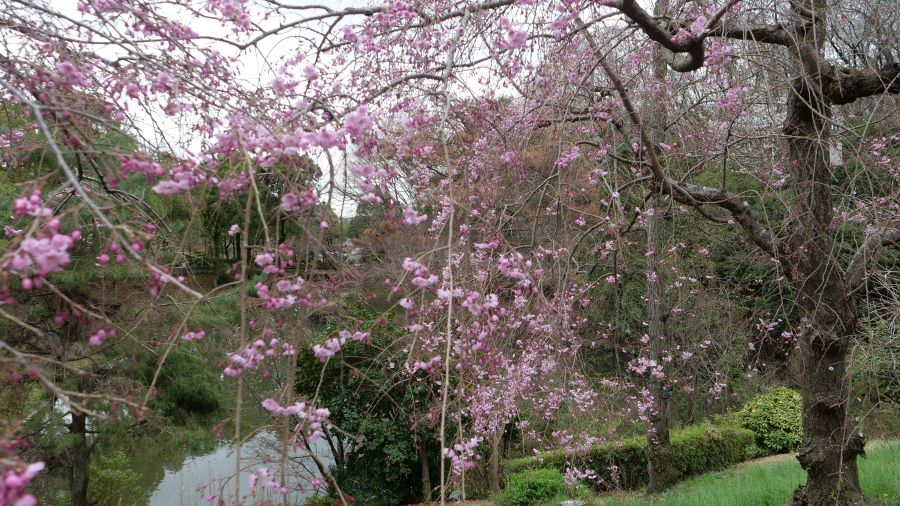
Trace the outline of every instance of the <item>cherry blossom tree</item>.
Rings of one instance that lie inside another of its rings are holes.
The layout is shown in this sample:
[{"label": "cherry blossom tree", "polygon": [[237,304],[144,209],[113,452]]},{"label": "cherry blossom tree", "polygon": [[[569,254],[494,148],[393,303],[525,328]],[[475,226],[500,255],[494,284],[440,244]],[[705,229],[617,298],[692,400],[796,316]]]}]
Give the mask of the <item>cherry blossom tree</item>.
[{"label": "cherry blossom tree", "polygon": [[[666,200],[725,230],[738,229],[798,299],[804,331],[797,342],[802,370],[805,439],[798,459],[810,478],[794,497],[795,504],[854,503],[862,500],[855,458],[863,451],[863,438],[848,409],[847,363],[861,321],[859,299],[881,251],[899,240],[895,114],[900,72],[888,16],[866,17],[885,36],[872,40],[852,26],[866,6],[885,9],[875,0],[830,7],[824,0],[659,2],[654,16],[635,0],[572,0],[399,1],[337,7],[270,0],[83,0],[74,4],[42,0],[0,0],[0,90],[18,116],[3,125],[3,166],[21,176],[0,256],[0,311],[12,323],[18,294],[41,286],[71,266],[71,251],[82,238],[81,226],[47,203],[46,195],[63,195],[69,209],[85,212],[109,244],[95,261],[126,263],[147,273],[149,295],[189,299],[185,312],[222,289],[203,290],[185,278],[186,251],[174,245],[171,257],[148,255],[147,215],[110,212],[99,193],[144,207],[149,198],[122,190],[123,182],[140,177],[161,202],[179,199],[200,210],[213,197],[243,211],[227,231],[239,247],[229,286],[240,287],[238,344],[222,353],[223,372],[235,394],[235,480],[242,467],[241,407],[249,378],[283,370],[262,405],[281,432],[282,463],[265,481],[276,491],[285,488],[288,457],[321,435],[330,413],[313,398],[297,398],[297,349],[308,346],[322,363],[337,359],[347,342],[367,342],[368,330],[354,320],[322,342],[309,343],[308,321],[338,304],[355,279],[351,268],[324,275],[322,265],[343,263],[327,236],[340,225],[343,196],[353,193],[366,204],[383,206],[397,227],[419,227],[432,245],[393,260],[395,274],[384,281],[393,303],[407,311],[405,374],[424,376],[439,389],[433,415],[442,454],[438,495],[444,503],[452,481],[463,488],[481,442],[495,438],[526,404],[550,420],[565,406],[589,420],[604,400],[578,371],[585,319],[596,266],[606,270],[603,282],[620,283],[616,246],[636,223],[656,232]],[[69,406],[73,401],[23,352],[3,341],[3,361],[36,373],[46,388]],[[41,466],[5,461],[15,501]],[[180,328],[160,346],[160,369],[177,342],[204,339],[203,329]],[[41,137],[47,162],[35,169],[22,163],[24,140]],[[662,319],[659,278],[650,282],[651,325]],[[137,138],[137,146],[124,149],[101,142],[111,132]],[[558,444],[577,447],[592,443],[589,435],[558,434]],[[118,336],[104,329],[89,337],[96,345]],[[648,247],[651,276],[660,246],[655,238]],[[144,409],[154,390],[154,378],[137,410]],[[238,483],[229,502],[247,499]],[[656,402],[665,381],[643,401]],[[344,502],[338,482],[325,476]]]}]

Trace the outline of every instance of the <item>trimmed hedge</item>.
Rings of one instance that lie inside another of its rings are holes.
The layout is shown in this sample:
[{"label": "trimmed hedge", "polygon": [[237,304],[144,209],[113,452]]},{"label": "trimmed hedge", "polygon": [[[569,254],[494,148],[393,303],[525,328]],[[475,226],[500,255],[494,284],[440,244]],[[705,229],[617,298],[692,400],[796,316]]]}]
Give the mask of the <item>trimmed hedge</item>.
[{"label": "trimmed hedge", "polygon": [[[606,490],[618,488],[633,489],[646,485],[648,481],[647,464],[645,453],[646,437],[636,437],[617,442],[596,445],[585,453],[570,456],[562,451],[547,452],[536,456],[511,460],[504,462],[504,472],[508,476],[530,469],[553,468],[565,473],[567,467],[577,467],[581,469],[593,469],[602,480],[592,481],[589,485],[598,490]],[[665,457],[676,481],[707,472],[721,470],[747,459],[755,447],[755,436],[752,431],[738,427],[723,427],[710,424],[702,424],[675,431],[671,435],[671,453]]]}]

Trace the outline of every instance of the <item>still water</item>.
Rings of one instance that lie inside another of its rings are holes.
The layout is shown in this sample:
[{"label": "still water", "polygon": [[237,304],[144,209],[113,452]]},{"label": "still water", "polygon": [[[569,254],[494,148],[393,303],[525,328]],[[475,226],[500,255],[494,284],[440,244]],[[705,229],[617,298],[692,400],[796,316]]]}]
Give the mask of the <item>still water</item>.
[{"label": "still water", "polygon": [[[142,483],[148,495],[147,504],[151,506],[200,505],[210,504],[209,496],[214,496],[212,503],[217,503],[220,497],[228,497],[227,503],[233,502],[234,486],[235,456],[233,444],[228,443],[219,446],[208,454],[187,456],[178,465],[170,467],[162,466],[162,476],[159,480],[159,469],[142,469]],[[267,468],[277,479],[279,472],[280,451],[277,434],[264,430],[242,446],[241,495],[248,494],[248,480],[252,472],[259,475],[262,468]],[[290,504],[302,504],[304,499],[314,494],[310,481],[318,477],[315,466],[304,449],[291,453],[292,466],[286,484]],[[276,499],[280,505],[283,496],[265,488],[265,479],[261,478],[257,481],[255,500]],[[312,442],[312,450],[326,466],[333,462],[326,442],[321,439]]]},{"label": "still water", "polygon": [[[136,487],[123,495],[137,504],[153,506],[217,506],[220,498],[225,497],[225,504],[233,505],[235,461],[234,445],[229,442],[223,442],[211,450],[193,453],[182,451],[159,452],[159,448],[148,447],[133,449],[130,468],[141,476]],[[262,468],[268,469],[276,480],[280,482],[280,467],[281,449],[276,432],[262,430],[242,446],[241,490],[244,504],[254,504],[267,499],[278,505],[283,504],[283,495],[266,488],[266,479],[259,477],[255,495],[248,495],[248,481],[251,474],[259,476]],[[302,505],[305,499],[315,494],[311,481],[320,477],[316,467],[306,450],[291,450],[286,485],[290,505]],[[64,476],[44,474],[33,482],[30,491],[37,496],[39,505],[67,505],[66,496],[67,484]],[[320,439],[313,442],[311,449],[325,466],[334,463],[326,441]]]}]

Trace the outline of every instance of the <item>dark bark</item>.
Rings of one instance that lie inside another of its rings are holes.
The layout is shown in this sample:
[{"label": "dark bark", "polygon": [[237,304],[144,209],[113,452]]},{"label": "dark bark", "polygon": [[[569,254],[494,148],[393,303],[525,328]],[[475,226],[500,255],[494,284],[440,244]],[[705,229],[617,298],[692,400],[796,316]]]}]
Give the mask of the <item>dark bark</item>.
[{"label": "dark bark", "polygon": [[86,415],[82,413],[71,412],[72,421],[69,427],[70,434],[75,440],[69,452],[68,458],[69,462],[69,488],[73,506],[89,506],[88,494],[90,454],[92,449],[87,439]]},{"label": "dark bark", "polygon": [[863,71],[849,67],[829,68],[827,73],[823,77],[823,89],[829,100],[835,104],[848,104],[862,98],[885,93],[900,93],[900,63],[895,63],[879,71]]},{"label": "dark bark", "polygon": [[802,373],[804,440],[798,459],[808,475],[808,484],[796,493],[794,503],[807,505],[840,504],[854,504],[862,500],[855,457],[862,453],[863,441],[848,416],[849,387],[847,377],[847,361],[858,315],[853,298],[849,295],[843,272],[832,255],[834,239],[831,229],[832,212],[827,129],[821,120],[828,115],[828,108],[822,108],[814,115],[801,96],[792,95],[789,101],[789,114],[784,130],[791,136],[789,146],[794,180],[795,204],[789,242],[792,255],[788,260],[790,278],[798,291],[801,310],[812,328],[802,336],[800,349]]},{"label": "dark bark", "polygon": [[845,271],[849,290],[853,292],[857,291],[865,282],[867,265],[876,257],[882,248],[896,244],[900,241],[900,227],[888,227],[888,229],[869,235],[854,256]]},{"label": "dark bark", "polygon": [[[853,295],[865,278],[865,266],[880,247],[900,240],[895,223],[876,237],[868,238],[846,271],[839,267],[834,256],[832,181],[828,159],[831,105],[850,103],[861,98],[887,93],[900,93],[900,66],[895,63],[875,73],[835,67],[824,60],[827,0],[798,0],[791,2],[790,25],[736,29],[723,27],[718,19],[710,20],[708,36],[739,38],[786,46],[791,54],[794,80],[787,99],[788,113],[784,126],[789,151],[793,196],[787,240],[777,239],[754,215],[748,204],[720,190],[683,185],[668,176],[654,153],[653,144],[620,80],[601,57],[599,63],[620,95],[632,123],[638,128],[655,182],[662,193],[698,210],[704,217],[720,223],[724,220],[704,210],[704,204],[715,205],[729,212],[757,246],[782,262],[797,292],[804,320],[810,327],[801,337],[799,353],[803,369],[802,377],[804,440],[798,459],[808,475],[808,483],[797,490],[791,503],[798,505],[857,504],[865,501],[860,490],[856,460],[863,452],[864,440],[848,414],[849,392],[847,365],[859,315]],[[697,64],[693,45],[698,39],[694,38],[676,43],[667,35],[672,32],[663,18],[649,16],[634,0],[622,0],[618,7],[653,40],[672,51],[683,53],[691,65],[669,65],[677,71],[693,70]],[[588,33],[588,39],[599,55],[598,49]]]},{"label": "dark bark", "polygon": [[340,444],[340,437],[334,437],[326,426],[323,430],[324,438],[328,445],[335,462],[335,466],[339,467],[343,467],[344,463],[343,454],[341,446],[334,444],[336,439]]},{"label": "dark bark", "polygon": [[738,25],[721,23],[712,27],[708,36],[716,36],[730,39],[751,41],[786,46],[790,44],[790,36],[783,26],[779,25],[760,25],[756,24]]},{"label": "dark bark", "polygon": [[802,313],[811,327],[801,338],[800,354],[802,377],[804,442],[797,457],[808,476],[807,484],[796,491],[792,504],[800,505],[855,504],[862,502],[856,459],[863,451],[864,440],[848,416],[849,388],[847,373],[849,352],[858,317],[856,306],[848,290],[844,273],[833,256],[834,244],[831,166],[828,159],[830,131],[831,99],[823,85],[829,75],[818,55],[825,38],[825,0],[807,0],[793,4],[797,47],[791,51],[798,76],[788,97],[788,112],[783,129],[787,136],[793,185],[793,206],[787,242],[791,255],[787,260],[790,280],[797,289]]},{"label": "dark bark", "polygon": [[695,35],[681,40],[674,36],[682,29],[687,29],[695,19],[672,20],[665,17],[665,13],[657,10],[653,16],[643,9],[636,0],[621,0],[618,8],[652,40],[673,53],[668,66],[679,72],[689,72],[700,69],[705,64],[705,39],[712,36],[742,40],[750,40],[779,45],[790,45],[792,41],[789,33],[782,25],[739,24],[722,22],[722,17],[735,2],[726,2],[711,17],[707,22],[708,32],[702,35]]},{"label": "dark bark", "polygon": [[427,447],[427,440],[424,436],[417,434],[416,439],[416,444],[419,462],[420,462],[420,493],[423,503],[427,503],[431,501],[432,497],[432,487],[430,479],[430,468],[428,460]]},{"label": "dark bark", "polygon": [[[721,189],[689,184],[683,184],[678,187],[672,187],[671,196],[679,203],[696,207],[705,204],[714,205],[729,212],[730,216],[740,225],[750,240],[765,252],[774,257],[781,255],[775,239],[769,229],[754,215],[750,206],[746,201]],[[676,191],[681,188],[682,192]]]}]

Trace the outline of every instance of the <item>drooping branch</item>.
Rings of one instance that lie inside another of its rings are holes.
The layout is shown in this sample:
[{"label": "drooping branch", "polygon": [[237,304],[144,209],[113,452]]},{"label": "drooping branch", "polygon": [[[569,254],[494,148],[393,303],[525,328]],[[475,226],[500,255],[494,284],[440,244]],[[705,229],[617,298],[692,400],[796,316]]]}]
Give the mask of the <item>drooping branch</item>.
[{"label": "drooping branch", "polygon": [[[391,4],[386,2],[385,5],[368,7],[350,7],[339,10],[335,10],[324,6],[314,5],[291,6],[286,4],[271,2],[276,4],[281,8],[295,10],[321,10],[321,13],[285,23],[261,33],[249,41],[241,45],[241,49],[246,49],[273,35],[285,32],[287,30],[313,22],[327,20],[342,20],[346,17],[360,16],[365,17],[371,17],[388,10]],[[516,2],[513,0],[491,0],[478,4],[465,6],[442,13],[437,16],[429,16],[422,10],[418,10],[417,14],[423,18],[423,22],[406,27],[409,28],[421,28],[432,25],[436,25],[452,19],[462,18],[472,13],[491,10],[509,6]]]},{"label": "drooping branch", "polygon": [[847,281],[847,286],[851,293],[855,292],[861,288],[866,278],[866,268],[870,262],[876,258],[883,248],[892,245],[900,243],[900,227],[894,226],[879,232],[869,235],[854,255],[847,267],[845,273]]},{"label": "drooping branch", "polygon": [[708,204],[717,206],[729,212],[734,220],[742,227],[752,242],[774,258],[778,253],[778,246],[771,232],[754,215],[748,203],[724,191],[695,185],[683,184],[671,178],[663,168],[656,154],[656,147],[643,125],[626,89],[616,73],[605,60],[597,42],[589,32],[585,30],[584,34],[595,55],[599,58],[599,64],[607,75],[613,87],[618,93],[629,118],[639,133],[641,142],[647,157],[652,174],[662,193],[669,195],[679,203],[693,207],[706,218],[714,222],[721,223],[721,219],[708,213],[704,206]]}]

